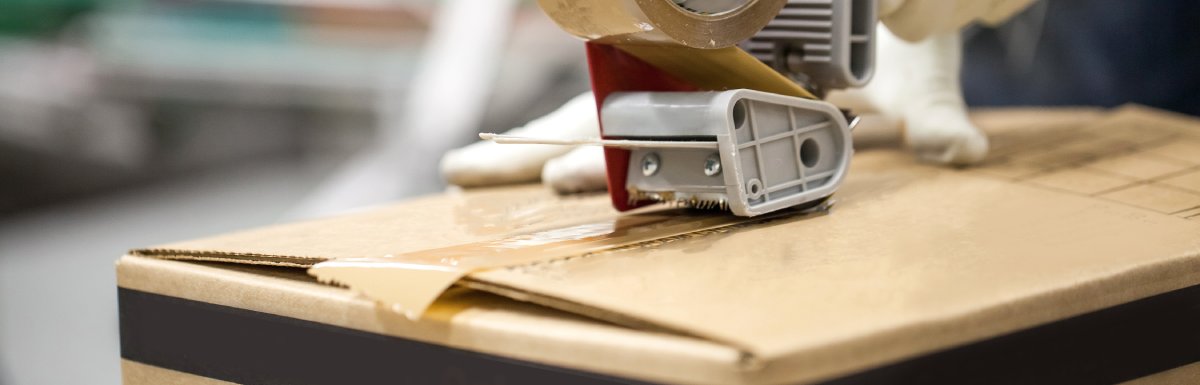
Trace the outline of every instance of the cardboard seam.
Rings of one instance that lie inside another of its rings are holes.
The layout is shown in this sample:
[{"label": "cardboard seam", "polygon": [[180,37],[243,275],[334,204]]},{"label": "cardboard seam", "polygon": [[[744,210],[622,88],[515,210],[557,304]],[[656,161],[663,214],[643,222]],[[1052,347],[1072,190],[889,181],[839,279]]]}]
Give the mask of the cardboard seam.
[{"label": "cardboard seam", "polygon": [[726,233],[754,226],[764,226],[787,220],[806,220],[829,214],[834,202],[832,197],[816,206],[804,209],[794,215],[771,216],[730,225],[688,232],[666,237],[641,241],[577,255],[534,261],[527,263],[495,267],[474,272],[463,277],[454,285],[499,295],[504,297],[582,316],[592,319],[633,329],[671,334],[701,339],[730,347],[740,352],[739,368],[747,372],[762,368],[764,364],[751,347],[737,342],[704,335],[645,319],[547,294],[523,290],[507,285],[490,282],[483,279],[472,277],[473,274],[499,269],[517,270],[599,256],[612,253],[658,247],[679,241]]},{"label": "cardboard seam", "polygon": [[[696,338],[727,346],[738,351],[740,356],[739,365],[744,368],[757,366],[758,359],[745,347],[725,341],[720,341],[623,314],[555,297],[495,284],[474,278],[468,274],[452,285],[460,287],[491,293],[522,302],[566,312],[602,322],[632,329]],[[298,268],[310,268],[317,262],[331,260],[327,258],[301,257],[255,253],[244,253],[171,249],[135,249],[129,251],[128,255],[166,260],[215,262],[236,264]],[[609,249],[560,258],[536,261],[524,264],[500,266],[478,272],[496,269],[514,269],[606,254],[612,252],[655,247],[681,240],[723,233],[751,225],[770,223],[792,217],[776,217],[759,222],[755,221],[686,233],[659,239],[655,239],[617,246]],[[344,283],[331,280],[320,283],[337,287],[348,287]],[[368,298],[372,297],[358,291],[357,295]],[[812,213],[804,213],[801,217],[806,217]]]},{"label": "cardboard seam", "polygon": [[765,366],[762,360],[747,347],[731,341],[727,341],[693,333],[686,330],[667,326],[651,321],[561,298],[550,295],[521,290],[507,285],[496,284],[476,279],[468,276],[455,285],[462,287],[498,295],[503,297],[581,316],[598,321],[636,330],[668,334],[708,341],[728,347],[737,351],[739,356],[737,364],[740,371],[746,372],[759,370]]},{"label": "cardboard seam", "polygon": [[834,201],[831,197],[816,207],[801,210],[794,215],[784,215],[765,217],[760,220],[751,220],[730,225],[688,232],[666,237],[652,239],[615,246],[606,249],[588,252],[576,255],[540,260],[525,263],[497,267],[480,271],[500,269],[517,270],[557,263],[563,263],[585,258],[597,257],[613,253],[654,248],[679,241],[686,240],[731,232],[753,226],[763,226],[785,220],[806,220],[829,214],[832,209]]},{"label": "cardboard seam", "polygon": [[[634,329],[692,337],[728,346],[738,351],[742,357],[739,361],[739,366],[744,370],[756,370],[764,365],[750,347],[739,343],[703,335],[660,323],[551,295],[519,289],[508,285],[494,283],[468,275],[455,284],[459,286],[500,295],[511,299],[559,310],[604,322]],[[559,258],[535,261],[523,264],[504,266],[478,271],[481,272],[497,269],[517,270],[555,263],[560,263],[618,252],[658,247],[679,241],[725,233],[753,226],[763,226],[786,220],[805,220],[830,213],[833,199],[824,204],[793,216],[775,216],[756,221],[749,221],[726,226],[701,230],[617,246],[608,249]]]},{"label": "cardboard seam", "polygon": [[629,317],[623,314],[608,311],[566,299],[523,290],[506,285],[492,283],[468,277],[457,284],[463,287],[499,295],[514,300],[535,304],[549,308],[561,310],[571,313],[607,323],[644,331],[657,332],[710,339],[690,334],[684,331],[661,325],[635,317]]},{"label": "cardboard seam", "polygon": [[[468,274],[452,285],[498,295],[515,300],[551,309],[559,310],[591,319],[631,329],[690,337],[721,344],[737,350],[740,356],[739,367],[745,370],[761,366],[760,361],[748,348],[731,342],[718,340],[639,318],[552,296],[492,283],[472,277]],[[197,261],[297,268],[311,268],[315,262],[331,260],[326,258],[300,257],[255,253],[243,253],[173,249],[136,249],[128,251],[130,255],[158,259],[191,262]],[[500,266],[492,269],[516,269],[601,255],[614,252],[656,247],[677,241],[723,233],[753,225],[765,224],[792,218],[807,218],[814,213],[806,213],[795,217],[785,216],[680,234],[673,236],[617,246],[604,250],[560,258],[535,261],[523,264]],[[338,287],[348,287],[344,283],[332,280],[320,282],[326,285]],[[372,298],[368,295],[359,292],[360,297]],[[493,270],[485,269],[478,272]]]}]

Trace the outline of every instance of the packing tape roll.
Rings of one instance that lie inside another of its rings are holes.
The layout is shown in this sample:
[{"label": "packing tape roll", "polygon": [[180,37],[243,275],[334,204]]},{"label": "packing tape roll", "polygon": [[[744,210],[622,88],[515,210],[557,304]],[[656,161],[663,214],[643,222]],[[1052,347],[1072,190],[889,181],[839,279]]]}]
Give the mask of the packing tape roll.
[{"label": "packing tape roll", "polygon": [[813,94],[736,46],[740,42],[753,36],[775,17],[786,4],[785,0],[539,0],[539,5],[562,29],[585,40],[614,46],[627,53],[700,88],[710,90],[750,89],[797,97],[816,99]]},{"label": "packing tape roll", "polygon": [[540,7],[564,30],[583,39],[609,44],[663,44],[705,49],[717,49],[735,45],[753,36],[771,21],[786,4],[786,0],[539,0]]}]

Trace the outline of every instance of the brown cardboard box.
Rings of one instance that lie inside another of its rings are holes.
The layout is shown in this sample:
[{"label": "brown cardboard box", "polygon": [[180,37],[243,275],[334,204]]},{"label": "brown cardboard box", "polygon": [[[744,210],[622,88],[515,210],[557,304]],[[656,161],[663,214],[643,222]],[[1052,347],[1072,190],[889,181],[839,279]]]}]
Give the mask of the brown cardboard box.
[{"label": "brown cardboard box", "polygon": [[[1086,110],[978,112],[976,118],[993,140],[994,153],[981,168],[958,170],[919,165],[897,149],[861,150],[831,211],[748,220],[674,211],[619,215],[608,209],[606,196],[554,198],[536,186],[450,193],[361,213],[137,250],[118,263],[126,383],[229,381],[245,383],[688,383],[699,384],[872,383],[1110,383],[1131,380],[1189,383],[1200,378],[1200,273],[1200,122],[1134,106],[1111,112]],[[535,235],[578,228],[578,224],[613,223],[604,238],[547,242]],[[359,265],[337,279],[354,290],[318,283],[303,270],[322,263]],[[430,262],[429,257],[500,244],[511,246],[483,263],[466,258]],[[415,322],[393,309],[392,302],[408,303],[395,292],[427,297],[433,305]],[[680,231],[688,223],[705,223],[701,231]],[[674,221],[643,220],[679,214]]]}]

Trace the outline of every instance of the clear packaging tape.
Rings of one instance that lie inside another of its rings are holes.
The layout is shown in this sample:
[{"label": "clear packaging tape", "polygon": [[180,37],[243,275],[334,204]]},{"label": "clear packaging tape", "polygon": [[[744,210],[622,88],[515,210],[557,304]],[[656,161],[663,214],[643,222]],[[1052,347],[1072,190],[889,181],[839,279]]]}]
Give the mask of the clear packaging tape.
[{"label": "clear packaging tape", "polygon": [[[766,221],[789,216],[797,216],[797,211],[787,210],[752,218],[731,216],[723,213],[697,213],[682,209],[662,209],[644,213],[584,221],[570,226],[559,226],[487,241],[381,257],[335,259],[319,263],[309,269],[308,273],[323,282],[344,285],[373,299],[412,319],[418,319],[434,300],[453,284],[474,271],[519,266],[587,255],[625,247],[653,247],[654,242],[683,235]],[[821,215],[825,211],[817,210],[806,215]]]}]

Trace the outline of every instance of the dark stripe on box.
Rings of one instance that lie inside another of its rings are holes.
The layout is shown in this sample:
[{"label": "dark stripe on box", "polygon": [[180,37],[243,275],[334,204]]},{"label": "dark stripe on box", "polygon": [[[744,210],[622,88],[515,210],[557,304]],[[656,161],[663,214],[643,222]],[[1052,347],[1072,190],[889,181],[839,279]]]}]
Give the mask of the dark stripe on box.
[{"label": "dark stripe on box", "polygon": [[[246,384],[642,384],[637,381],[496,356],[231,307],[119,288],[121,349],[123,359],[221,380]],[[1009,384],[1017,383],[1106,384],[1127,381],[1200,361],[1200,286],[1193,286],[1005,335],[893,363],[825,382],[830,385],[871,384]]]},{"label": "dark stripe on box", "polygon": [[215,379],[243,384],[297,384],[330,385],[353,384],[573,384],[596,385],[645,383],[496,356],[259,312],[120,288],[118,292],[120,325],[121,353],[123,358],[145,364]]}]

